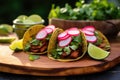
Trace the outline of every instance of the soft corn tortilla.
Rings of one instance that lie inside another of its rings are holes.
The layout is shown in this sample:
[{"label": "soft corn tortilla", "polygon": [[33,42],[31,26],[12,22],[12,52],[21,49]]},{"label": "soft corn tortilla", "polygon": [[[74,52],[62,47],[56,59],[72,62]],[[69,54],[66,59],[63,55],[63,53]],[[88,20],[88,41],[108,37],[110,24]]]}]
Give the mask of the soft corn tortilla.
[{"label": "soft corn tortilla", "polygon": [[87,50],[87,41],[86,41],[84,33],[83,34],[80,30],[80,34],[82,35],[82,46],[83,44],[82,49],[82,53],[83,51],[82,55],[75,59],[56,59],[51,56],[51,51],[56,48],[57,42],[57,36],[64,31],[61,29],[57,29],[52,35],[48,45],[48,57],[51,59],[64,62],[73,61],[75,61],[81,59],[85,54]]},{"label": "soft corn tortilla", "polygon": [[104,34],[97,30],[98,34],[100,38],[103,38],[103,42],[107,44],[105,45],[108,46],[108,50],[110,50],[110,44],[108,40]]},{"label": "soft corn tortilla", "polygon": [[[25,33],[23,37],[23,50],[25,50],[25,45],[30,42],[28,41],[31,41],[33,36],[34,37],[38,32],[46,26],[43,25],[33,25],[35,26],[31,26]],[[43,52],[38,54],[45,54],[47,51]]]}]

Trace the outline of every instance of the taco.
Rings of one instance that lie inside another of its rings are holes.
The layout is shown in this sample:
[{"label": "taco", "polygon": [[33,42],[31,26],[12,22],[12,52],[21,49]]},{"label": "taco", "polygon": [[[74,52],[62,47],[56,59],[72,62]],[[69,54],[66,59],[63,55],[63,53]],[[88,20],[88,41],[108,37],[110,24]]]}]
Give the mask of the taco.
[{"label": "taco", "polygon": [[88,44],[91,43],[103,49],[104,50],[109,51],[110,49],[110,44],[108,40],[104,35],[104,34],[97,30],[92,26],[87,26],[83,28],[80,30],[84,33]]},{"label": "taco", "polygon": [[29,52],[33,54],[43,54],[47,53],[48,44],[51,36],[52,34],[55,30],[56,29],[54,25],[50,25],[46,26],[42,25],[35,25],[31,27],[25,32],[25,33],[23,37],[23,47],[24,51]]},{"label": "taco", "polygon": [[75,61],[80,59],[85,55],[87,48],[87,42],[85,38],[84,33],[81,32],[80,29],[76,28],[72,28],[65,30],[65,31],[61,29],[56,30],[51,37],[48,47],[48,56],[49,58],[54,60],[66,62],[69,61]]}]

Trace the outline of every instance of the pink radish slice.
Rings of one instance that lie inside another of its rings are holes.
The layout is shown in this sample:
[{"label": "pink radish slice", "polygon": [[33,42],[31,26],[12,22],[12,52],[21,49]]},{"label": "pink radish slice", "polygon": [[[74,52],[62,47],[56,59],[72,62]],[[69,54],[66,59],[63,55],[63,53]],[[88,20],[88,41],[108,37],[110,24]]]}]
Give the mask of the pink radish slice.
[{"label": "pink radish slice", "polygon": [[82,29],[87,30],[93,32],[95,31],[95,28],[92,26],[87,26]]},{"label": "pink radish slice", "polygon": [[68,30],[68,34],[72,36],[78,36],[80,33],[79,29],[76,28],[72,28]]},{"label": "pink radish slice", "polygon": [[66,36],[59,38],[57,39],[60,40],[64,40],[68,38],[69,37],[71,36],[67,34]]},{"label": "pink radish slice", "polygon": [[43,30],[47,30],[45,31],[49,34],[53,32],[54,31],[50,28],[46,28]]},{"label": "pink radish slice", "polygon": [[83,33],[85,33],[85,35],[92,36],[94,35],[94,32],[93,32],[86,30],[82,30]]},{"label": "pink radish slice", "polygon": [[39,31],[36,36],[36,39],[40,40],[45,38],[47,35],[47,34],[46,30],[42,29],[44,30]]},{"label": "pink radish slice", "polygon": [[64,40],[59,41],[59,46],[62,47],[68,46],[71,41],[72,41],[72,37],[70,37]]},{"label": "pink radish slice", "polygon": [[85,36],[88,42],[93,43],[97,41],[97,37],[95,36],[86,36],[88,35]]},{"label": "pink radish slice", "polygon": [[58,35],[58,39],[62,38],[68,35],[67,32],[63,31],[65,32],[63,32]]},{"label": "pink radish slice", "polygon": [[55,26],[53,25],[49,25],[44,28],[51,28],[53,31],[55,28]]}]

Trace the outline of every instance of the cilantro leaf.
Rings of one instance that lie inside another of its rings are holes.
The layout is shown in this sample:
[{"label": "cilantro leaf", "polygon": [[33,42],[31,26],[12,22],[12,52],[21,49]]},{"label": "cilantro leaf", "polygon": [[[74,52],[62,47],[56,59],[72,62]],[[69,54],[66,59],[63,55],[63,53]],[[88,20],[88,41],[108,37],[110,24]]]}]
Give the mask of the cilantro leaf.
[{"label": "cilantro leaf", "polygon": [[28,42],[25,46],[25,50],[24,48],[25,51],[29,51],[30,47],[30,44]]},{"label": "cilantro leaf", "polygon": [[29,42],[33,45],[39,45],[39,43],[40,41],[36,39],[34,39]]},{"label": "cilantro leaf", "polygon": [[65,47],[64,47],[63,51],[67,53],[68,56],[71,52],[71,51],[69,46]]},{"label": "cilantro leaf", "polygon": [[73,45],[69,47],[73,50],[76,50],[78,47],[78,45]]},{"label": "cilantro leaf", "polygon": [[29,55],[29,60],[33,61],[39,59],[40,57],[40,55],[30,54]]}]

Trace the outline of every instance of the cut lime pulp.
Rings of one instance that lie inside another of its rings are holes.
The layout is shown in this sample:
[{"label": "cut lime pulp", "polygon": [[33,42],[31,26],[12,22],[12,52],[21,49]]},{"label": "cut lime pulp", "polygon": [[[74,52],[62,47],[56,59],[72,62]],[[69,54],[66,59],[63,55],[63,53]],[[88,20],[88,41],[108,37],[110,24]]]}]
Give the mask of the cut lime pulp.
[{"label": "cut lime pulp", "polygon": [[106,58],[106,56],[107,58],[110,53],[110,52],[104,50],[90,43],[89,42],[88,49],[88,53],[91,58],[98,60],[102,60]]},{"label": "cut lime pulp", "polygon": [[16,49],[19,50],[23,50],[23,40],[21,39],[16,41],[15,41],[11,43],[9,47],[10,49],[15,51]]}]

